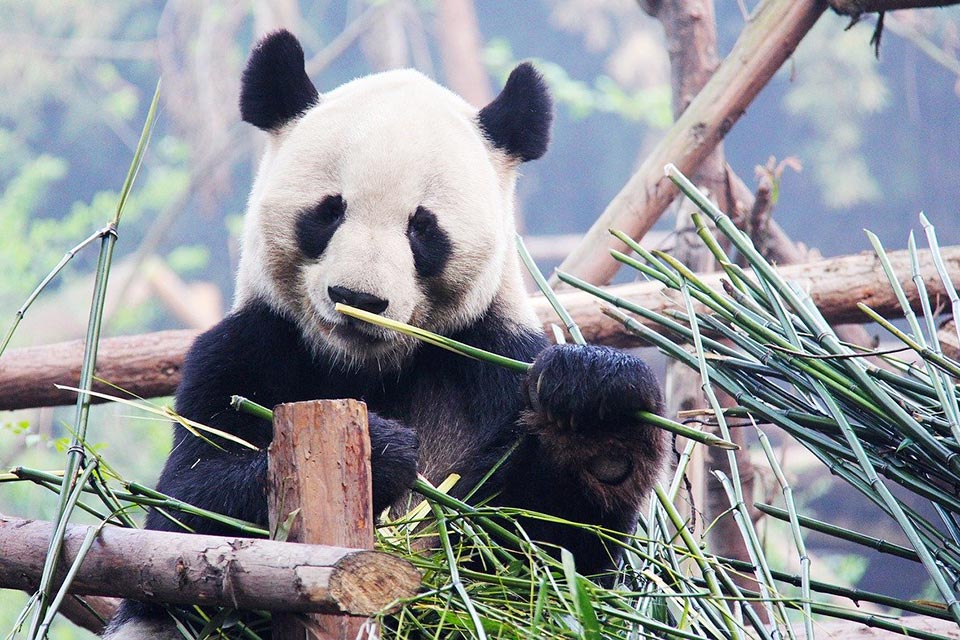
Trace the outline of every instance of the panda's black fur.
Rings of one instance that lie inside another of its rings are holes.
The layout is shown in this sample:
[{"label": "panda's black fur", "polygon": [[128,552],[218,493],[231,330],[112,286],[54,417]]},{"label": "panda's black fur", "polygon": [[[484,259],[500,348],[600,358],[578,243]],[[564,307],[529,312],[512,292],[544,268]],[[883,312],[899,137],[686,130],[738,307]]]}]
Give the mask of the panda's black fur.
[{"label": "panda's black fur", "polygon": [[[541,331],[503,303],[520,292],[494,298],[479,314],[447,334],[457,340],[535,365],[524,375],[420,343],[403,354],[396,367],[332,356],[304,331],[297,317],[264,295],[248,294],[225,319],[197,339],[185,360],[175,408],[182,416],[234,434],[260,448],[257,452],[220,440],[220,450],[176,425],[172,450],[157,486],[160,491],[200,507],[266,525],[266,448],[273,435],[269,422],[229,409],[229,397],[238,393],[266,406],[311,399],[357,398],[367,402],[372,449],[373,503],[377,514],[407,493],[419,469],[437,482],[453,471],[462,477],[452,492],[462,497],[514,446],[515,450],[476,496],[492,503],[533,510],[626,533],[633,531],[641,501],[655,480],[665,449],[660,430],[636,422],[636,410],[661,411],[661,395],[655,378],[642,360],[606,347],[549,346]],[[253,52],[243,77],[241,112],[246,121],[277,134],[323,99],[303,72],[303,53],[294,36],[282,31],[265,38]],[[542,80],[530,64],[517,67],[499,98],[476,114],[475,126],[507,168],[542,155],[546,149],[551,115],[550,97]],[[430,301],[456,306],[462,293],[441,277],[458,250],[458,239],[449,237],[440,216],[420,205],[412,211],[405,231],[418,283]],[[307,264],[323,255],[351,206],[349,199],[338,194],[325,197],[291,217],[298,264]],[[522,522],[530,538],[573,551],[579,571],[595,575],[613,568],[619,553],[584,531],[539,519]],[[110,638],[171,637],[162,622],[163,610],[149,604],[125,601],[107,633]],[[390,303],[384,297],[330,285],[328,296],[380,312]],[[202,533],[236,535],[236,531],[203,518],[175,514],[186,525]],[[147,516],[147,528],[180,531],[179,526],[155,510]],[[296,273],[297,265],[271,266],[267,277]],[[350,348],[361,349],[370,334],[356,334]],[[282,295],[293,295],[285,282],[276,284]],[[360,330],[349,323],[341,330],[351,335]]]}]

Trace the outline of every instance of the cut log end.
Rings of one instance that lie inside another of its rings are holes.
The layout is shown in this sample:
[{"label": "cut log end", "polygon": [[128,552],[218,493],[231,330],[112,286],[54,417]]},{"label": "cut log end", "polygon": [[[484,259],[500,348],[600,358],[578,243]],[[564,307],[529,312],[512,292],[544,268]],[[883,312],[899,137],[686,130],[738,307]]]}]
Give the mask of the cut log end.
[{"label": "cut log end", "polygon": [[341,606],[342,610],[367,615],[396,610],[401,600],[413,597],[417,593],[421,579],[419,572],[407,562],[393,556],[371,552],[358,552],[345,557],[337,563],[329,582],[330,595]]}]

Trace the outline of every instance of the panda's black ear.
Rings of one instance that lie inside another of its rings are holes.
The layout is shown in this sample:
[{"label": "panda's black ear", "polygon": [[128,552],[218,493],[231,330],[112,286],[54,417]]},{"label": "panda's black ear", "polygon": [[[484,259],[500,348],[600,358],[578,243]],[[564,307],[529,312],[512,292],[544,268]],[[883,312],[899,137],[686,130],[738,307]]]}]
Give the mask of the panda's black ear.
[{"label": "panda's black ear", "polygon": [[486,137],[498,148],[523,161],[538,159],[546,152],[549,140],[552,117],[552,100],[544,80],[530,63],[521,63],[511,73],[500,95],[479,112],[479,124]]},{"label": "panda's black ear", "polygon": [[263,37],[252,51],[242,76],[240,99],[240,109],[243,120],[263,130],[274,131],[303,113],[318,102],[319,94],[307,75],[305,69],[303,49],[296,37],[286,30],[280,30]]}]

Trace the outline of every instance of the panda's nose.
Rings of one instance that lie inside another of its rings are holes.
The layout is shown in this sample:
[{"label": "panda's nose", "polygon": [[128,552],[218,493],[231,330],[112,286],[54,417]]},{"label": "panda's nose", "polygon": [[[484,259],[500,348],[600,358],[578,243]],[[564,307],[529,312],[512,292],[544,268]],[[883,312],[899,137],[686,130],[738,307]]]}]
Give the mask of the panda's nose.
[{"label": "panda's nose", "polygon": [[328,287],[329,298],[335,303],[341,303],[376,314],[380,314],[388,308],[389,301],[370,294],[356,291],[345,287],[337,286],[332,286]]}]

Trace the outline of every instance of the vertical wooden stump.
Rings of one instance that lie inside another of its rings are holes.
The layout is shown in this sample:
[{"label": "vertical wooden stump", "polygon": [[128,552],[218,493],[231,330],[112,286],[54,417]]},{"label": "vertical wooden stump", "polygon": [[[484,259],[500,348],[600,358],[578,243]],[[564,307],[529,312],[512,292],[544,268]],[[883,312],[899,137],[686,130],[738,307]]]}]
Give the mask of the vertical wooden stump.
[{"label": "vertical wooden stump", "polygon": [[[274,411],[274,437],[269,449],[269,514],[271,531],[275,531],[299,508],[289,532],[288,541],[368,549],[374,547],[369,438],[366,405],[356,400],[323,400],[278,405]],[[308,631],[296,615],[274,614],[273,639],[278,640],[355,640],[366,622],[365,618],[327,614],[310,615],[311,625],[317,632]]]}]

